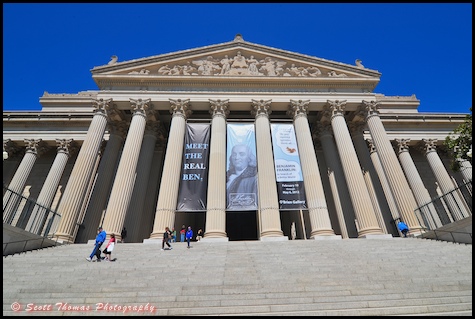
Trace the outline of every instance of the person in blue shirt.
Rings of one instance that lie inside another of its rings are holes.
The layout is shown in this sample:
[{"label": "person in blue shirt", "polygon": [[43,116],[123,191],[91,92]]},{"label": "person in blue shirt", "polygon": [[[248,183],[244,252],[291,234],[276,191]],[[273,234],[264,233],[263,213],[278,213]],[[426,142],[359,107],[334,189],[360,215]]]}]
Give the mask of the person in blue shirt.
[{"label": "person in blue shirt", "polygon": [[98,233],[96,237],[95,244],[95,246],[90,256],[85,259],[88,261],[92,261],[93,257],[96,256],[96,261],[99,262],[101,261],[101,252],[100,248],[106,239],[106,231],[101,227],[98,228]]},{"label": "person in blue shirt", "polygon": [[404,236],[405,237],[407,237],[407,233],[409,230],[408,226],[403,221],[399,221],[398,223],[398,227],[401,232]]},{"label": "person in blue shirt", "polygon": [[186,238],[187,244],[187,248],[190,248],[190,242],[193,236],[193,232],[191,226],[188,226],[188,230],[186,232]]}]

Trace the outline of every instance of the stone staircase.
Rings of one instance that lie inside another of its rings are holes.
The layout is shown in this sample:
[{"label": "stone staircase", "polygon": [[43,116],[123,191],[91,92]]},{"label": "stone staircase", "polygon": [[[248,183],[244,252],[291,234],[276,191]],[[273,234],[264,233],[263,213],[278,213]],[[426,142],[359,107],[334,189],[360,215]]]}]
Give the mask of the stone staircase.
[{"label": "stone staircase", "polygon": [[114,262],[89,262],[85,260],[93,248],[91,244],[74,244],[5,257],[3,261],[3,315],[215,315],[338,315],[361,316],[400,315],[472,315],[472,246],[412,238],[384,239],[307,240],[285,241],[194,242],[191,249],[186,249],[186,243],[174,243],[172,250],[160,251],[160,244],[117,244],[112,256],[118,259]]}]

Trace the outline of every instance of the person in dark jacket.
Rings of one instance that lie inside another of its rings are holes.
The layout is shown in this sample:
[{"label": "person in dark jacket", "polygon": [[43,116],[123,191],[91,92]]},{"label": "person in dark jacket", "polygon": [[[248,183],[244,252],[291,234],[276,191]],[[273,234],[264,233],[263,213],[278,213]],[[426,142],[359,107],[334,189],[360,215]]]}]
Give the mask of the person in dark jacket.
[{"label": "person in dark jacket", "polygon": [[121,232],[121,242],[124,243],[125,243],[125,239],[127,236],[127,232],[126,227],[123,227],[122,231]]},{"label": "person in dark jacket", "polygon": [[161,251],[162,250],[164,250],[165,243],[169,248],[169,249],[173,249],[169,243],[172,236],[171,232],[168,226],[167,228],[166,226],[165,231],[163,234],[162,245]]}]

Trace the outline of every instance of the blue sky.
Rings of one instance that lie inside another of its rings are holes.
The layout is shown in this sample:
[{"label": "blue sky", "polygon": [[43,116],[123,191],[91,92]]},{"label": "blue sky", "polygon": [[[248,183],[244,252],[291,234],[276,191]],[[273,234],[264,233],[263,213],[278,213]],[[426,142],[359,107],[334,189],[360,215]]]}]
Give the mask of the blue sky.
[{"label": "blue sky", "polygon": [[3,111],[33,111],[42,109],[39,100],[45,90],[51,93],[72,93],[97,89],[90,72],[95,66],[107,64],[113,54],[123,61],[232,41],[238,32],[246,41],[353,65],[359,58],[365,67],[378,71],[383,74],[375,92],[391,96],[395,95],[408,96],[414,94],[421,101],[419,112],[468,113],[472,103],[472,3],[436,4],[386,3],[376,4],[341,3],[332,4],[314,3],[230,3],[208,4],[199,3],[113,4],[70,3],[65,4],[3,3]]}]

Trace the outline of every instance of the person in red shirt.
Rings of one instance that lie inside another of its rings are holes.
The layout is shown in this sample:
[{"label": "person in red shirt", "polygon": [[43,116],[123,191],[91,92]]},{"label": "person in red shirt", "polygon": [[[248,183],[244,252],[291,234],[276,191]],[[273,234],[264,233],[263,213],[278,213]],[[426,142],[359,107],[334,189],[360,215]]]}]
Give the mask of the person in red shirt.
[{"label": "person in red shirt", "polygon": [[180,231],[180,241],[183,242],[185,241],[186,227],[187,226],[183,225]]}]

